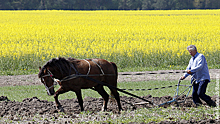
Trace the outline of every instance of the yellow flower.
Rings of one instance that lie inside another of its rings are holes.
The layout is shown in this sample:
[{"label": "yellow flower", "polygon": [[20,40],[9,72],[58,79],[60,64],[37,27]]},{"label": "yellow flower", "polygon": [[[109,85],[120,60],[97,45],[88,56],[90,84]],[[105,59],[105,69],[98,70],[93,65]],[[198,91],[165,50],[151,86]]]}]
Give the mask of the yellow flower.
[{"label": "yellow flower", "polygon": [[209,51],[215,52],[220,49],[219,39],[220,39],[219,29],[220,25],[219,21],[220,17],[220,10],[184,10],[174,11],[170,11],[0,11],[1,20],[0,25],[0,40],[1,44],[0,51],[0,57],[6,57],[13,56],[13,59],[19,59],[26,55],[30,58],[36,57],[33,61],[37,59],[44,61],[58,56],[89,58],[95,58],[99,57],[106,58],[110,56],[118,56],[135,57],[139,52],[145,56],[150,55],[166,55],[162,57],[172,58],[179,57],[187,53],[186,47],[191,44],[196,45],[202,53]]}]

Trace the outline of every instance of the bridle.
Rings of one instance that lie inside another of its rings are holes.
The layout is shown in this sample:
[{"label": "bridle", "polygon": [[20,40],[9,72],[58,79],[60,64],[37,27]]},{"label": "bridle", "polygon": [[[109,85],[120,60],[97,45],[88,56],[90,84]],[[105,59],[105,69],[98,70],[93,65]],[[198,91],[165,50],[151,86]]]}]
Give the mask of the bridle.
[{"label": "bridle", "polygon": [[[54,87],[58,84],[60,84],[58,82],[53,76],[52,72],[49,70],[47,70],[47,74],[42,76],[41,75],[41,80],[43,83],[45,87],[48,94],[48,95],[52,95],[51,94],[49,90],[53,87]],[[49,87],[47,86],[45,82],[43,77],[50,77],[53,81],[53,85]]]},{"label": "bridle", "polygon": [[[48,68],[47,70],[47,74],[42,76],[41,75],[41,80],[43,83],[45,87],[48,94],[48,95],[52,95],[51,94],[49,90],[54,87],[58,84],[60,85],[59,82],[66,81],[67,81],[74,78],[79,77],[79,74],[75,67],[73,66],[74,65],[69,63],[70,67],[70,69],[73,68],[75,70],[76,74],[73,74],[63,78],[62,80],[55,79],[53,74],[52,73]],[[49,87],[47,85],[46,87],[46,82],[45,82],[43,77],[50,77],[53,81],[53,85]],[[89,70],[88,74],[90,72],[90,68]]]}]

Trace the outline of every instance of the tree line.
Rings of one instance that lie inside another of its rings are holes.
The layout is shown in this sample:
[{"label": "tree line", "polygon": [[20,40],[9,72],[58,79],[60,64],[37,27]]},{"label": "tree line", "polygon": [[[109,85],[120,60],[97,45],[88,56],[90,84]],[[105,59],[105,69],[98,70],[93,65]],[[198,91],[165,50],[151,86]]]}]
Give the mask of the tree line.
[{"label": "tree line", "polygon": [[171,10],[192,9],[220,9],[220,0],[0,0],[0,10],[54,10],[52,9],[59,10]]}]

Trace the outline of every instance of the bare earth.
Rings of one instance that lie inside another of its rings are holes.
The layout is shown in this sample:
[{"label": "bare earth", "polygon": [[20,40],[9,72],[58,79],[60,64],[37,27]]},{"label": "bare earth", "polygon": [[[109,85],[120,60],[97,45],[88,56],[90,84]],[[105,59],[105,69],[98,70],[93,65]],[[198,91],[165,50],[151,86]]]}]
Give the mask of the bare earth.
[{"label": "bare earth", "polygon": [[[154,71],[136,72],[119,72],[118,82],[131,81],[139,81],[158,80],[178,80],[183,74],[183,70],[161,70],[159,71]],[[32,75],[26,75],[8,76],[0,76],[0,86],[8,86],[25,85],[41,85],[41,83],[36,73]],[[211,69],[209,70],[211,78],[211,79],[215,79],[220,77],[220,69]],[[186,78],[189,79],[191,78]]]},{"label": "bare earth", "polygon": [[[60,114],[56,108],[54,103],[46,100],[41,100],[36,97],[30,98],[25,98],[22,102],[18,102],[8,99],[7,100],[7,96],[0,96],[0,123],[61,123],[71,123],[69,122],[77,123],[87,121],[91,121],[96,120],[103,121],[105,120],[99,120],[99,116],[101,109],[103,100],[100,98],[94,98],[88,97],[84,98],[84,107],[85,111],[89,111],[93,113],[89,118],[82,117],[80,113],[77,99],[70,99],[60,100],[60,101],[64,108],[66,114],[64,115]],[[119,83],[125,81],[136,81],[159,80],[178,80],[183,74],[183,70],[162,70],[160,71],[133,72],[120,72],[119,75],[119,80],[118,78]],[[32,75],[28,75],[8,76],[0,76],[0,86],[5,86],[28,85],[42,85],[36,74]],[[149,108],[154,106],[147,104],[135,105],[133,104],[142,102],[141,100],[133,97],[121,96],[121,102],[123,110],[127,110],[131,111],[127,117],[131,115],[132,111],[138,108]],[[150,96],[152,95],[142,96],[142,98],[148,99],[150,101],[154,101],[155,104],[160,104],[172,100],[172,96],[154,97]],[[108,110],[107,113],[100,113],[112,118],[119,116],[121,115],[117,113],[117,107],[116,103],[110,102],[108,106]],[[194,120],[182,120],[179,122],[173,122],[172,120],[159,123],[220,123],[219,120],[206,119],[208,120],[202,120],[198,121]],[[210,69],[210,73],[211,79],[219,79],[220,69]],[[188,97],[185,102],[178,105],[184,107],[195,107],[191,97]],[[219,96],[213,96],[212,99],[214,100],[219,99]],[[116,113],[114,116],[108,113],[109,111],[110,112]],[[172,103],[171,105],[176,106],[176,103]],[[182,96],[178,99],[184,99]],[[204,114],[204,116],[210,116],[205,114]],[[178,109],[177,107],[173,109]],[[188,81],[190,78],[187,78]]]}]

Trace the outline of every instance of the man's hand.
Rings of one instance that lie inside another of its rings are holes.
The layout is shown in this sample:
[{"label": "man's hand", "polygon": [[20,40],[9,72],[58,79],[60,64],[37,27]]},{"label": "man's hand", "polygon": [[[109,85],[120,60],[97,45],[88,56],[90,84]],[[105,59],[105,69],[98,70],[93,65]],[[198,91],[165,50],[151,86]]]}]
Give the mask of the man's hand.
[{"label": "man's hand", "polygon": [[187,70],[187,72],[188,74],[192,74],[191,70]]},{"label": "man's hand", "polygon": [[179,78],[181,79],[179,80],[184,80],[186,78],[183,76]]}]

